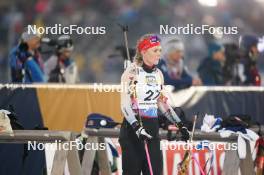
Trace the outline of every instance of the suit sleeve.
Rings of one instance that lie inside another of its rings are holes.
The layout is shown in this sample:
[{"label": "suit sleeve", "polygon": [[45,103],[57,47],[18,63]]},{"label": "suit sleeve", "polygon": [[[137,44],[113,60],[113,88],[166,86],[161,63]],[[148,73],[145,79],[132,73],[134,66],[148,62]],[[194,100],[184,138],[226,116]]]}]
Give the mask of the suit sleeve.
[{"label": "suit sleeve", "polygon": [[175,124],[180,123],[181,121],[180,119],[171,106],[168,102],[168,97],[166,96],[168,96],[165,88],[164,87],[164,79],[161,71],[159,71],[161,78],[162,82],[162,86],[161,95],[158,100],[158,107],[162,114],[171,122]]},{"label": "suit sleeve", "polygon": [[135,122],[137,121],[135,114],[132,108],[131,96],[133,95],[133,88],[136,76],[136,68],[132,66],[126,69],[121,78],[121,84],[122,88],[121,95],[121,109],[122,113],[125,118],[131,125]]}]

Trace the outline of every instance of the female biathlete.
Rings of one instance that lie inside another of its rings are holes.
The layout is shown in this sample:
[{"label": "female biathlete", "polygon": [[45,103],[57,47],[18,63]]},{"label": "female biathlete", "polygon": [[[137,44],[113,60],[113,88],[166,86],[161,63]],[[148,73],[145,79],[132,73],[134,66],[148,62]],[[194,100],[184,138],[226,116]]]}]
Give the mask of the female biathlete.
[{"label": "female biathlete", "polygon": [[121,96],[121,108],[124,118],[120,132],[119,141],[122,151],[122,163],[123,175],[140,175],[141,171],[145,175],[162,175],[163,160],[160,145],[159,131],[158,108],[162,114],[167,117],[169,121],[176,125],[179,129],[184,139],[188,141],[189,135],[188,130],[184,127],[179,118],[172,108],[167,102],[163,87],[164,82],[162,73],[156,66],[158,63],[161,56],[161,46],[160,39],[155,34],[148,34],[141,37],[138,42],[136,48],[137,50],[134,62],[126,69],[121,78],[121,85],[123,86]]}]

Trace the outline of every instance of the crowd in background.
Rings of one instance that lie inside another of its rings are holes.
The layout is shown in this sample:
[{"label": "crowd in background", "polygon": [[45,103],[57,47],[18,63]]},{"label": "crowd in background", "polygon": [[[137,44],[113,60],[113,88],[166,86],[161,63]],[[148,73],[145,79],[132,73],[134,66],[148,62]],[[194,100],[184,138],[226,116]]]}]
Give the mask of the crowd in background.
[{"label": "crowd in background", "polygon": [[[4,1],[0,3],[0,66],[0,83],[6,83],[11,81],[10,53],[13,47],[16,47],[25,27],[29,24],[36,24],[39,26],[52,26],[55,24],[69,25],[74,24],[81,26],[106,26],[106,35],[84,35],[80,36],[76,35],[71,36],[74,43],[74,51],[72,56],[80,74],[78,82],[87,83],[97,82],[112,83],[119,83],[121,74],[123,70],[123,60],[122,55],[116,48],[124,43],[123,39],[122,30],[118,27],[117,23],[126,24],[129,26],[128,38],[130,47],[134,47],[138,37],[145,33],[159,33],[159,25],[164,24],[174,26],[184,26],[187,24],[193,24],[197,26],[204,24],[219,26],[238,26],[239,35],[231,35],[215,36],[207,34],[205,35],[191,35],[161,36],[164,44],[168,41],[175,38],[179,39],[184,45],[184,52],[180,54],[184,55],[184,65],[189,68],[180,68],[188,83],[176,88],[183,88],[192,85],[208,85],[216,84],[228,85],[233,84],[240,85],[245,84],[247,78],[242,76],[231,76],[233,70],[242,65],[246,66],[251,64],[239,59],[232,59],[238,49],[239,58],[246,56],[240,56],[239,41],[239,36],[248,33],[253,33],[260,37],[264,28],[262,20],[264,4],[260,2],[247,0],[243,1],[236,0],[230,1],[225,0],[219,1],[218,6],[214,7],[206,7],[202,6],[195,0],[181,0],[177,1],[167,0],[161,0],[153,2],[148,0],[135,0],[131,1],[121,0],[106,0],[102,1],[88,0],[69,0],[65,1],[43,0],[34,1],[28,0],[23,0],[19,1]],[[208,70],[201,70],[208,64],[213,64],[218,72],[218,74],[221,66],[222,76],[216,82],[212,82],[203,72]],[[44,63],[56,53],[43,52],[41,55]],[[263,74],[263,59],[258,59],[259,74]],[[217,55],[216,62],[208,58]],[[225,59],[225,65],[221,59],[221,53]],[[164,65],[172,65],[167,62],[163,62]],[[46,36],[51,38],[53,37],[57,38],[60,36]],[[252,13],[244,13],[248,11]],[[238,62],[242,64],[234,64]]]}]

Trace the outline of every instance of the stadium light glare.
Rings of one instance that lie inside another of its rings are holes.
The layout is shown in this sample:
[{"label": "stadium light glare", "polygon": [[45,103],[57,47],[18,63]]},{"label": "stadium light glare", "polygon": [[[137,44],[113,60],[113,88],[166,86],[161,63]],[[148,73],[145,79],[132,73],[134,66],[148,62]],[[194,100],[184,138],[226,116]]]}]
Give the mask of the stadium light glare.
[{"label": "stadium light glare", "polygon": [[216,0],[198,0],[199,3],[204,6],[214,7],[218,5],[218,1]]}]

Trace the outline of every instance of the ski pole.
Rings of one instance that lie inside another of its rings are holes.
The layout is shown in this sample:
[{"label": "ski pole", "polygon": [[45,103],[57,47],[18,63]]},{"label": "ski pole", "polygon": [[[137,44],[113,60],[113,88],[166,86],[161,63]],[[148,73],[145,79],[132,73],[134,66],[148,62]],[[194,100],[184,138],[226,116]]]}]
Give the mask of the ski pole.
[{"label": "ski pole", "polygon": [[125,46],[126,47],[127,59],[125,59],[124,65],[124,69],[125,69],[129,66],[132,61],[130,57],[129,49],[128,44],[127,31],[128,33],[128,28],[127,24],[126,26],[124,26],[120,24],[118,24],[121,28],[123,32],[124,36]]},{"label": "ski pole", "polygon": [[[146,155],[149,169],[150,175],[153,175],[153,171],[151,162],[150,157],[149,151],[148,148],[147,143],[144,139],[144,143],[145,151]],[[137,111],[139,118],[141,126],[143,126],[142,120],[140,114],[138,105],[137,101],[135,97],[135,93],[134,96],[132,100],[136,106]]]}]

